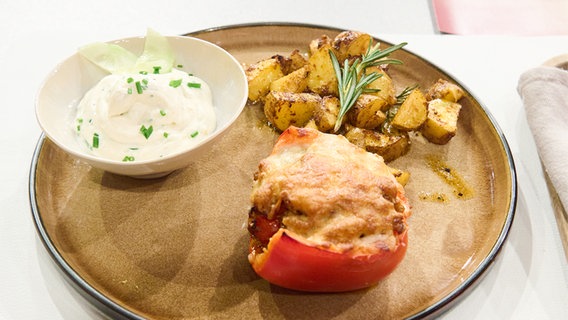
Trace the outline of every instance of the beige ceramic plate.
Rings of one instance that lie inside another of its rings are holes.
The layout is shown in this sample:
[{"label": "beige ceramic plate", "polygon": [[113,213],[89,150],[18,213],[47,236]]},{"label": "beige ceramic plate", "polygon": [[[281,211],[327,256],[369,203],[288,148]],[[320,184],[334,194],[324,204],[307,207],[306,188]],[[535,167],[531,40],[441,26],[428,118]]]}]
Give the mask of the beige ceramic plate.
[{"label": "beige ceramic plate", "polygon": [[[366,290],[337,294],[308,294],[286,290],[269,284],[255,275],[247,260],[248,235],[244,225],[247,217],[252,178],[260,159],[269,154],[277,135],[267,127],[258,106],[248,106],[230,132],[199,161],[164,178],[153,180],[140,180],[106,173],[74,160],[43,136],[39,141],[30,176],[30,195],[34,218],[41,238],[56,262],[72,282],[95,304],[116,318],[197,318],[296,319],[337,318],[366,319],[416,317],[438,314],[454,302],[486,271],[496,257],[506,237],[513,218],[516,198],[516,183],[513,161],[504,137],[489,114],[468,92],[464,98],[457,136],[446,146],[436,146],[415,140],[408,155],[394,162],[394,166],[410,171],[412,176],[406,190],[415,212],[410,220],[409,247],[406,258],[393,274],[376,286]],[[286,54],[297,48],[305,50],[310,40],[324,34],[332,37],[341,30],[314,26],[285,24],[230,26],[191,34],[215,43],[226,49],[242,62],[250,63],[277,53]],[[458,82],[430,63],[407,51],[395,54],[406,64],[390,68],[399,89],[417,83],[426,88],[440,77]],[[451,188],[428,168],[425,158],[432,153],[456,170],[474,188],[475,196],[468,201],[453,197]],[[449,201],[444,203],[422,200],[419,196],[425,192],[439,192],[448,195]]]}]

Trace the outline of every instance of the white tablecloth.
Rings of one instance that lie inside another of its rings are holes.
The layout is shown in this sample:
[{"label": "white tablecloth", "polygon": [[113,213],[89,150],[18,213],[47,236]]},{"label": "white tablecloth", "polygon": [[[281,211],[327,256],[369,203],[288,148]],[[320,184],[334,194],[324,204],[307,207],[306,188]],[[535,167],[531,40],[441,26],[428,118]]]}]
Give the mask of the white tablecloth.
[{"label": "white tablecloth", "polygon": [[0,188],[0,319],[97,319],[101,316],[65,282],[37,237],[31,216],[28,195],[28,175],[31,158],[40,133],[34,114],[34,97],[43,79],[57,63],[74,53],[78,46],[92,42],[143,34],[147,26],[166,34],[179,34],[222,25],[252,22],[279,21],[319,24],[365,31],[391,42],[407,41],[409,50],[429,60],[451,74],[466,86],[493,114],[509,142],[516,161],[519,189],[516,217],[510,234],[497,262],[465,299],[442,316],[448,319],[568,319],[568,264],[565,258],[542,171],[531,134],[528,128],[522,103],[516,91],[518,76],[527,69],[540,64],[551,57],[568,52],[568,36],[532,37],[485,36],[481,37],[440,35],[435,33],[427,0],[390,1],[288,1],[288,5],[263,1],[115,1],[99,0],[86,2],[72,1],[4,1],[0,6],[0,89],[1,95],[0,174],[2,178]]}]

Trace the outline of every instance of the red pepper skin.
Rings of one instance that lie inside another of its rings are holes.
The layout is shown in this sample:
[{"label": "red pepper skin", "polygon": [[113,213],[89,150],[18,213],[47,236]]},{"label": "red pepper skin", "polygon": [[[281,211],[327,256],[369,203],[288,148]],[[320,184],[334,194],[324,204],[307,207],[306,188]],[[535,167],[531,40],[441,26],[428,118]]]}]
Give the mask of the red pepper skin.
[{"label": "red pepper skin", "polygon": [[399,241],[397,247],[392,250],[377,247],[377,253],[365,255],[352,256],[348,253],[335,252],[308,244],[297,239],[293,233],[284,229],[280,229],[272,236],[266,251],[256,258],[251,264],[257,274],[271,283],[289,289],[312,292],[343,292],[366,288],[375,284],[392,272],[403,259],[407,248],[407,235],[406,231],[398,236]]}]

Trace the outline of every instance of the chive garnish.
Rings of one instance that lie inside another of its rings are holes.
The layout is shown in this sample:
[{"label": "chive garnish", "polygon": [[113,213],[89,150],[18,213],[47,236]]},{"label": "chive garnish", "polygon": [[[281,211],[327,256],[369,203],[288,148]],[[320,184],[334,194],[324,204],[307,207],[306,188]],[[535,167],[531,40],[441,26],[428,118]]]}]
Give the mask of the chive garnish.
[{"label": "chive garnish", "polygon": [[151,124],[147,129],[143,124],[140,129],[140,131],[145,138],[148,139],[152,133],[153,131],[153,127]]},{"label": "chive garnish", "polygon": [[143,79],[142,82],[146,87],[148,83],[148,79]]},{"label": "chive garnish", "polygon": [[132,88],[128,88],[127,90],[127,94],[130,94],[128,95],[132,94]]},{"label": "chive garnish", "polygon": [[174,87],[172,88],[176,88],[181,85],[182,81],[182,79],[175,79],[177,80],[172,80],[169,82],[169,86]]},{"label": "chive garnish", "polygon": [[160,72],[161,66],[154,66],[153,69],[153,73],[155,74],[159,74]]},{"label": "chive garnish", "polygon": [[168,138],[169,134],[170,133],[164,132],[163,134],[164,138]]},{"label": "chive garnish", "polygon": [[99,146],[99,137],[98,133],[94,133],[93,138],[93,142],[92,144],[93,148],[98,148]]},{"label": "chive garnish", "polygon": [[143,93],[143,89],[141,83],[138,81],[135,82],[136,89],[138,94],[142,94]]},{"label": "chive garnish", "polygon": [[187,84],[188,87],[193,88],[201,88],[201,83],[189,82]]},{"label": "chive garnish", "polygon": [[139,73],[143,75],[147,75],[149,73],[146,71],[140,71]]},{"label": "chive garnish", "polygon": [[130,77],[127,79],[127,83],[131,83],[135,80],[131,77]]},{"label": "chive garnish", "polygon": [[165,110],[162,109],[159,111],[161,116],[165,116],[166,114]]},{"label": "chive garnish", "polygon": [[124,162],[134,161],[135,160],[134,156],[127,156],[129,155],[125,156],[122,160]]},{"label": "chive garnish", "polygon": [[193,138],[197,136],[199,132],[198,131],[194,131],[196,132],[193,132],[190,136]]},{"label": "chive garnish", "polygon": [[83,123],[83,119],[82,118],[78,118],[76,119],[78,124],[77,123],[77,128],[76,126],[78,133],[81,129],[81,124]]},{"label": "chive garnish", "polygon": [[179,64],[175,67],[179,68],[183,68],[183,65],[181,64]]}]

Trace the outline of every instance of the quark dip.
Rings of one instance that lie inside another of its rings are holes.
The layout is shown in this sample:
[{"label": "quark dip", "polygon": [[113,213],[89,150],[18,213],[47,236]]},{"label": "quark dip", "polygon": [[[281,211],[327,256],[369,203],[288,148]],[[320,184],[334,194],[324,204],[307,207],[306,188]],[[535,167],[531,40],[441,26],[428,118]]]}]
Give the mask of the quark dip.
[{"label": "quark dip", "polygon": [[112,74],[105,77],[87,93],[78,104],[76,117],[72,125],[80,142],[95,155],[106,159],[129,162],[155,159],[174,153],[197,143],[215,130],[216,120],[210,87],[203,80],[178,69],[174,69],[165,73],[160,73],[160,67],[155,67],[153,72],[118,74]]}]

